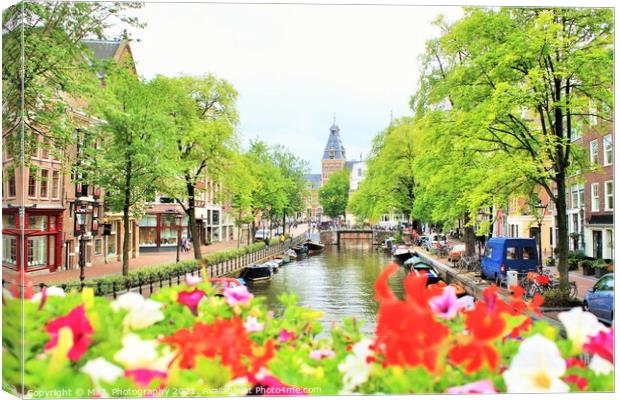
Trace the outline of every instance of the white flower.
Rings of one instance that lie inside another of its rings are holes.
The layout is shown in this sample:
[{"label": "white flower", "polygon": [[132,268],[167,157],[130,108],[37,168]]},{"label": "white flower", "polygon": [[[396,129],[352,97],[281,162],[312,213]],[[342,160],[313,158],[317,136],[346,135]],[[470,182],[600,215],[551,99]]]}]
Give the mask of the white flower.
[{"label": "white flower", "polygon": [[567,338],[571,340],[573,353],[579,353],[583,350],[583,345],[588,342],[590,336],[594,336],[601,331],[606,329],[604,325],[599,322],[596,316],[588,312],[584,311],[579,307],[575,307],[569,311],[559,313],[558,317],[564,326],[566,331]]},{"label": "white flower", "polygon": [[115,301],[111,305],[112,309],[116,311],[121,310],[127,310],[128,312],[123,321],[124,326],[136,330],[150,326],[164,319],[164,315],[160,310],[162,304],[154,300],[146,299],[142,296],[133,292],[129,292],[122,295]]},{"label": "white flower", "polygon": [[101,381],[111,383],[124,374],[123,369],[101,357],[89,361],[81,368],[81,371],[90,376],[95,385]]},{"label": "white flower", "polygon": [[548,392],[552,393],[569,392],[569,386],[560,379],[566,369],[566,363],[555,343],[539,334],[537,334],[524,340],[521,344],[517,353],[511,363],[510,368],[503,373],[503,377],[507,388],[507,392],[512,393],[527,393]]},{"label": "white flower", "polygon": [[598,375],[606,375],[614,371],[614,365],[605,359],[595,354],[592,358],[589,364],[589,368],[594,371]]},{"label": "white flower", "polygon": [[338,367],[339,371],[343,372],[343,382],[344,384],[342,393],[349,393],[358,386],[367,380],[370,372],[371,366],[367,361],[368,357],[373,356],[373,351],[369,348],[373,341],[369,339],[364,339],[353,346],[352,351]]},{"label": "white flower", "polygon": [[129,310],[135,307],[140,305],[144,301],[144,297],[137,293],[131,292],[127,292],[119,297],[111,303],[111,307],[114,311],[118,311],[122,309],[125,310]]},{"label": "white flower", "polygon": [[248,316],[244,324],[244,327],[246,331],[250,333],[252,332],[256,332],[263,331],[264,329],[264,325],[263,323],[259,323],[256,317]]},{"label": "white flower", "polygon": [[157,349],[159,342],[155,340],[142,340],[137,334],[128,334],[122,339],[123,348],[114,355],[114,360],[120,364],[128,370],[137,369],[146,369],[162,371],[167,371],[169,362],[175,357],[173,353],[166,351],[161,357]]},{"label": "white flower", "polygon": [[[62,297],[67,296],[65,292],[62,288],[54,286],[50,286],[52,287],[45,288],[46,295],[47,297],[52,296]],[[31,302],[37,303],[42,301],[43,296],[42,292],[37,292],[30,298]]]}]

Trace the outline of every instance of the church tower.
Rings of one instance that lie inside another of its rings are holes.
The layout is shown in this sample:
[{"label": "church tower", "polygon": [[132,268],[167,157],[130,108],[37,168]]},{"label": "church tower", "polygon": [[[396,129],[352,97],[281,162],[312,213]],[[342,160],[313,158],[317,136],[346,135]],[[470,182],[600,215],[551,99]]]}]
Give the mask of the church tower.
[{"label": "church tower", "polygon": [[334,172],[339,171],[345,168],[346,158],[345,150],[340,137],[339,128],[336,124],[334,116],[334,122],[330,129],[330,133],[324,152],[321,163],[322,163],[321,185],[324,185],[328,180],[330,175]]}]

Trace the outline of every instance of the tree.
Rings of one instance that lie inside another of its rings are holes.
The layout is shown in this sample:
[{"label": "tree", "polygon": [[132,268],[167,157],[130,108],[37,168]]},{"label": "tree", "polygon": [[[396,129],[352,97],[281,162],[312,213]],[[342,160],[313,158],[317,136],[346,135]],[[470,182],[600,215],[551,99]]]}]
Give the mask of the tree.
[{"label": "tree", "polygon": [[121,66],[110,66],[106,74],[106,83],[93,107],[103,122],[94,129],[92,140],[98,141],[98,146],[85,148],[87,159],[78,166],[84,174],[83,179],[105,188],[105,203],[112,211],[122,211],[124,232],[123,239],[122,270],[123,275],[128,275],[130,225],[129,220],[131,214],[136,215],[136,207],[154,195],[156,190],[166,178],[169,169],[163,157],[167,152],[167,134],[171,126],[162,100],[167,96],[153,84],[143,83],[131,72]]},{"label": "tree", "polygon": [[92,54],[81,40],[88,38],[108,39],[111,26],[126,27],[138,27],[142,26],[136,18],[127,16],[127,11],[141,7],[142,3],[82,2],[21,2],[3,11],[3,58],[14,62],[3,62],[3,137],[7,137],[9,150],[14,154],[19,154],[19,143],[24,143],[24,158],[27,163],[40,135],[45,138],[45,145],[61,160],[68,145],[74,143],[78,123],[69,112],[71,108],[76,106],[75,100],[79,98],[87,101],[98,90],[99,82],[97,75],[98,66]]},{"label": "tree", "polygon": [[372,150],[369,157],[367,173],[359,188],[351,197],[350,208],[353,213],[362,219],[377,220],[382,214],[397,210],[410,216],[412,210],[416,186],[415,173],[413,165],[416,156],[417,138],[417,131],[411,118],[405,118],[396,121],[374,138]]},{"label": "tree", "polygon": [[[567,255],[568,247],[566,180],[583,162],[580,158],[581,152],[572,140],[586,117],[593,115],[603,121],[612,121],[609,112],[613,105],[613,11],[608,9],[563,9],[519,8],[485,9],[469,8],[461,20],[450,26],[438,21],[444,32],[441,37],[428,43],[420,87],[411,102],[418,115],[437,110],[443,111],[442,126],[453,126],[452,131],[479,152],[503,153],[509,162],[522,167],[520,174],[545,190],[555,205],[557,216],[560,286],[562,290],[568,290],[568,272]],[[593,104],[598,111],[589,111]]]},{"label": "tree", "polygon": [[285,197],[281,210],[283,226],[283,232],[285,232],[286,226],[286,217],[303,210],[304,206],[304,197],[306,190],[306,184],[304,176],[308,171],[308,163],[304,160],[296,156],[292,153],[282,146],[275,146],[273,149],[273,157],[276,165],[279,169],[283,180],[283,190]]},{"label": "tree", "polygon": [[191,236],[194,241],[194,258],[203,262],[195,211],[196,207],[196,199],[199,193],[198,183],[208,174],[215,182],[221,177],[225,160],[230,157],[236,145],[234,131],[238,118],[236,107],[237,92],[228,82],[211,75],[199,77],[168,78],[161,76],[155,78],[153,84],[161,88],[167,95],[166,101],[168,113],[172,120],[172,127],[166,135],[174,144],[165,155],[169,161],[173,175],[177,178],[167,181],[162,191],[177,201],[181,206],[188,217]]},{"label": "tree", "polygon": [[319,201],[323,209],[323,213],[333,219],[335,219],[342,215],[345,215],[346,208],[348,203],[349,191],[349,170],[345,168],[343,170],[332,173],[329,178],[326,184],[319,189]]}]

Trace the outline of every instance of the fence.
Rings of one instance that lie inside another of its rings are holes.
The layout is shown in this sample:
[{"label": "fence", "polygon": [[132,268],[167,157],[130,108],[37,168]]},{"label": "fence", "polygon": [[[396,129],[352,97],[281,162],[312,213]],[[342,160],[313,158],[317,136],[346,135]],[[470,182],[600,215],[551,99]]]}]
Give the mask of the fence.
[{"label": "fence", "polygon": [[[202,277],[202,267],[198,264],[184,268],[180,262],[179,269],[165,273],[149,273],[148,269],[137,271],[137,278],[124,277],[120,280],[112,280],[108,282],[101,278],[83,282],[54,284],[67,292],[75,289],[80,290],[85,287],[92,287],[96,296],[110,296],[114,298],[121,294],[132,291],[148,297],[159,289],[181,284],[184,280],[186,274]],[[284,242],[264,247],[258,250],[241,255],[237,257],[225,260],[206,266],[207,278],[214,278],[230,274],[242,268],[281,253],[290,247],[303,241],[306,237],[305,233]],[[49,285],[41,283],[34,286],[34,290],[40,290]],[[13,284],[3,279],[2,284],[3,289]],[[144,272],[144,276],[140,276],[140,272]]]}]

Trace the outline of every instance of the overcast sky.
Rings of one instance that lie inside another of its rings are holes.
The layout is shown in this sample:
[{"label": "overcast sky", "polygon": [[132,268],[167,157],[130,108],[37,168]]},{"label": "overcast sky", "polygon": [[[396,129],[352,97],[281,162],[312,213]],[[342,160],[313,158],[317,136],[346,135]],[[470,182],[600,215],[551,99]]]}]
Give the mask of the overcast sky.
[{"label": "overcast sky", "polygon": [[408,102],[416,87],[419,70],[418,57],[423,53],[425,41],[439,33],[430,23],[441,13],[452,21],[461,15],[461,7],[316,6],[287,5],[147,4],[138,14],[147,27],[133,34],[142,41],[131,44],[139,74],[147,78],[160,74],[168,75],[212,73],[229,81],[239,92],[240,131],[245,143],[256,136],[272,144],[282,144],[309,162],[313,172],[320,172],[320,162],[335,112],[348,159],[359,159],[361,153],[368,154],[373,136],[388,125],[391,111],[395,118],[410,114]]}]

